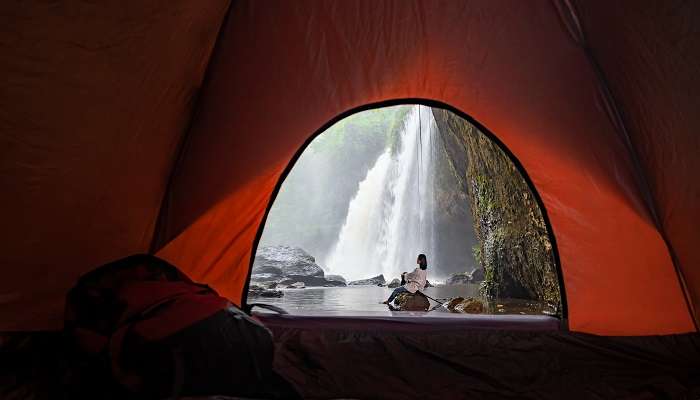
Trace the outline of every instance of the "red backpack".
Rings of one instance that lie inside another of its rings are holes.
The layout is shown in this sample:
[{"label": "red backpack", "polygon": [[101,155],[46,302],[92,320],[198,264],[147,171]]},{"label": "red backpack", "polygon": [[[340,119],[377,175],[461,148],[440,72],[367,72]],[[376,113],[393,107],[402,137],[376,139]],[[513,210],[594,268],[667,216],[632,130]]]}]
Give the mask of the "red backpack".
[{"label": "red backpack", "polygon": [[155,398],[200,395],[277,396],[269,390],[281,381],[272,371],[273,344],[271,332],[260,323],[249,316],[207,286],[195,283],[169,263],[151,255],[135,255],[104,265],[82,276],[67,296],[65,326],[68,336],[80,353],[103,363],[114,379],[132,394]]}]

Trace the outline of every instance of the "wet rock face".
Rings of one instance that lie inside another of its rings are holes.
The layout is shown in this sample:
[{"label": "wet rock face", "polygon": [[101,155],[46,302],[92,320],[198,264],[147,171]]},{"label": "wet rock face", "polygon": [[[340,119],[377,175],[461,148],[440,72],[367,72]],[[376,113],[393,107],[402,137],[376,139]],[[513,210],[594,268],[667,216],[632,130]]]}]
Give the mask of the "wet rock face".
[{"label": "wet rock face", "polygon": [[[527,183],[508,156],[489,138],[472,125],[458,116],[445,110],[433,109],[433,114],[444,142],[453,144],[446,155],[461,181],[466,184],[474,227],[479,243],[473,248],[475,257],[484,269],[468,276],[470,282],[480,280],[483,271],[482,293],[488,298],[517,298],[540,301],[560,305],[560,296],[551,244],[542,213]],[[461,274],[453,281],[465,282],[468,274]],[[466,152],[466,171],[463,165],[465,161],[456,149]]]},{"label": "wet rock face", "polygon": [[385,279],[383,275],[380,275],[375,277],[359,280],[349,282],[348,285],[371,285],[376,286],[381,285],[385,285],[386,283]]}]

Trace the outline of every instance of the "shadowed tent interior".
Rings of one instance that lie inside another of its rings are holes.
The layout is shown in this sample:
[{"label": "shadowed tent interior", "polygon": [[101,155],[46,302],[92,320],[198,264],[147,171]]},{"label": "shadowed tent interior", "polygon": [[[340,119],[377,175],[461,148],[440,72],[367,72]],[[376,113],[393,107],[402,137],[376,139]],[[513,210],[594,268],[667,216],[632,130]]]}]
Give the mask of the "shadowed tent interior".
[{"label": "shadowed tent interior", "polygon": [[[572,332],[542,333],[542,340],[575,347],[594,335],[596,344],[638,339],[634,351],[658,365],[683,358],[672,366],[698,366],[697,349],[686,343],[696,341],[700,306],[700,206],[700,157],[700,95],[700,2],[538,0],[534,1],[315,1],[263,2],[221,0],[204,2],[180,1],[84,3],[5,2],[0,5],[0,105],[0,181],[3,187],[0,265],[0,331],[60,330],[65,296],[79,276],[109,261],[135,253],[152,252],[177,266],[193,280],[207,284],[238,305],[243,304],[253,256],[269,208],[283,177],[311,138],[341,116],[378,105],[421,102],[446,107],[472,119],[501,142],[522,166],[542,201],[557,247],[569,318],[562,323]],[[324,367],[322,352],[347,338],[323,322],[316,347],[301,347]],[[267,316],[281,343],[307,334],[302,319],[291,325]],[[279,367],[288,370],[299,353],[281,351]],[[516,334],[502,343],[525,343],[538,333]],[[406,346],[402,333],[395,332],[390,340]],[[295,385],[304,383],[298,372],[289,372]],[[458,342],[461,331],[448,330]],[[489,343],[483,336],[469,343]]]}]

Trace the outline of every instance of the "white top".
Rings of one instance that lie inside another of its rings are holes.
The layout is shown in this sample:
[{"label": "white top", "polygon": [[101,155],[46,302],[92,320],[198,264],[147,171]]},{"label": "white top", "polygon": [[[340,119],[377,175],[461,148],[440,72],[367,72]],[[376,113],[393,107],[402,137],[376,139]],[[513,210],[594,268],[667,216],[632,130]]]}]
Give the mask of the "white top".
[{"label": "white top", "polygon": [[406,284],[403,287],[411,293],[414,293],[419,290],[423,290],[426,284],[427,278],[427,269],[425,270],[416,267],[413,271],[405,275]]}]

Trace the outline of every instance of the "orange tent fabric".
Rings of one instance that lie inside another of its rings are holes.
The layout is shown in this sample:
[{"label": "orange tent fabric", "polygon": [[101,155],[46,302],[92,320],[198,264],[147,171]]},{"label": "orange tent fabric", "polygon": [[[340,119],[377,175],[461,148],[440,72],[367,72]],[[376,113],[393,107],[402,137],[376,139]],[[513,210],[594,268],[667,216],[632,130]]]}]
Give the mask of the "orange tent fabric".
[{"label": "orange tent fabric", "polygon": [[581,17],[589,29],[588,41],[607,76],[609,85],[626,116],[625,121],[653,197],[661,227],[674,253],[694,310],[696,321],[700,320],[700,253],[697,246],[700,220],[700,179],[696,174],[700,169],[700,137],[697,132],[700,125],[700,98],[698,94],[700,62],[700,35],[697,30],[700,19],[700,5],[696,2],[660,2],[638,7],[633,3],[615,2],[605,5],[581,1],[578,6]]},{"label": "orange tent fabric", "polygon": [[[692,176],[699,144],[692,132],[700,123],[692,111],[697,109],[698,37],[687,32],[698,23],[698,11],[668,6],[657,21],[652,5],[557,1],[512,2],[504,1],[432,1],[234,2],[208,66],[206,84],[188,130],[192,91],[199,83],[226,8],[225,2],[194,6],[183,3],[171,13],[135,6],[124,17],[133,24],[83,22],[64,29],[47,10],[40,40],[20,36],[15,58],[0,65],[13,93],[2,101],[13,106],[2,119],[0,140],[14,147],[3,155],[0,179],[12,192],[2,200],[7,223],[3,232],[3,275],[0,291],[0,329],[27,329],[52,327],[64,293],[78,275],[109,259],[146,249],[155,236],[153,249],[196,279],[207,283],[234,301],[241,301],[256,237],[278,182],[290,160],[314,132],[342,113],[371,104],[400,99],[423,99],[441,102],[468,114],[496,135],[522,163],[544,202],[559,249],[571,330],[609,335],[667,334],[696,331],[691,306],[700,294],[696,249],[700,182]],[[23,32],[33,24],[17,17],[1,28],[10,33]],[[70,41],[88,34],[94,47]],[[123,65],[111,63],[110,56],[122,58]],[[3,6],[18,14],[22,6]],[[54,55],[42,63],[35,55]],[[73,61],[71,50],[86,58]],[[176,150],[181,139],[185,143],[178,157]]]},{"label": "orange tent fabric", "polygon": [[0,230],[2,277],[0,281],[0,331],[61,327],[64,296],[80,275],[111,259],[148,250],[160,207],[181,139],[188,127],[196,97],[227,6],[225,2],[160,1],[151,3],[114,1],[109,4],[1,2],[0,7],[0,105],[0,169],[2,226]]}]

